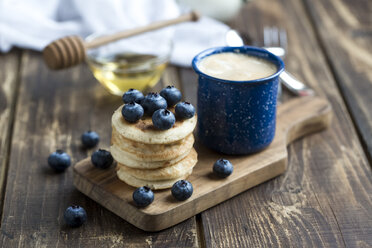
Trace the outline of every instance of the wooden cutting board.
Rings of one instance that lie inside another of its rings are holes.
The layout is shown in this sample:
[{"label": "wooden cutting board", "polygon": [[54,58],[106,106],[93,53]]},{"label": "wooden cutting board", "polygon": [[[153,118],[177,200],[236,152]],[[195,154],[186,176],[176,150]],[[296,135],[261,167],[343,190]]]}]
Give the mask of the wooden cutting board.
[{"label": "wooden cutting board", "polygon": [[[169,227],[195,215],[232,197],[250,188],[275,177],[285,172],[287,163],[287,151],[286,146],[294,140],[305,135],[324,129],[330,125],[332,113],[330,104],[325,99],[310,97],[300,98],[284,103],[278,107],[276,133],[273,143],[266,149],[253,155],[243,156],[228,156],[219,154],[196,143],[195,147],[198,153],[198,162],[192,174],[188,179],[193,185],[194,189],[193,195],[188,200],[181,202],[175,200],[172,196],[170,190],[155,191],[155,201],[146,208],[137,208],[132,199],[134,188],[117,179],[115,167],[105,170],[95,168],[91,163],[89,158],[81,161],[74,166],[74,184],[78,190],[137,227],[146,231],[158,231]],[[234,173],[225,179],[220,179],[213,175],[212,168],[215,161],[221,157],[229,159],[234,166]]]}]

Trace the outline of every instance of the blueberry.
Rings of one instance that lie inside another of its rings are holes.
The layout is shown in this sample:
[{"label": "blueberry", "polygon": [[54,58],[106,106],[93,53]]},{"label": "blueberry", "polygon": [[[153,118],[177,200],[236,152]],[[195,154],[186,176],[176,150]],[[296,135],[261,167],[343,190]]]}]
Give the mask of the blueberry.
[{"label": "blueberry", "polygon": [[144,110],[141,105],[135,102],[132,102],[125,104],[122,109],[122,114],[125,120],[132,123],[136,122],[143,116],[144,112]]},{"label": "blueberry", "polygon": [[71,227],[78,227],[85,223],[87,219],[87,215],[85,209],[79,206],[70,206],[65,210],[64,215],[64,219],[67,225]]},{"label": "blueberry", "polygon": [[164,130],[170,129],[174,125],[175,121],[175,117],[173,113],[166,109],[158,109],[160,110],[156,110],[152,116],[152,121],[154,126],[159,129]]},{"label": "blueberry", "polygon": [[172,107],[173,106],[181,100],[182,96],[181,92],[176,88],[173,86],[168,86],[161,90],[160,95],[164,98],[166,99],[168,107]]},{"label": "blueberry", "polygon": [[138,207],[145,207],[149,205],[153,202],[154,198],[154,194],[152,190],[149,188],[145,186],[137,188],[135,191],[134,191],[132,196],[135,203]]},{"label": "blueberry", "polygon": [[125,104],[128,103],[132,102],[141,103],[141,102],[144,98],[143,93],[135,89],[129,89],[128,91],[123,94],[122,99]]},{"label": "blueberry", "polygon": [[151,116],[156,110],[161,109],[166,109],[167,107],[167,103],[165,99],[157,93],[149,93],[143,100],[141,103],[142,106],[146,115]]},{"label": "blueberry", "polygon": [[193,187],[191,183],[189,181],[185,180],[178,180],[172,187],[171,192],[174,198],[175,198],[180,201],[183,201],[191,197],[191,196],[193,192]]},{"label": "blueberry", "polygon": [[99,149],[92,154],[91,159],[92,164],[96,167],[101,169],[105,169],[111,166],[113,162],[113,158],[110,152],[106,150],[102,149]]},{"label": "blueberry", "polygon": [[66,170],[71,164],[71,159],[69,155],[63,151],[61,150],[57,150],[48,156],[48,163],[50,167],[59,172],[62,172]]},{"label": "blueberry", "polygon": [[92,131],[87,131],[83,133],[81,137],[82,143],[84,147],[89,148],[95,147],[99,142],[99,136],[96,132]]},{"label": "blueberry", "polygon": [[195,109],[193,105],[191,103],[187,102],[181,102],[177,104],[175,108],[175,111],[177,118],[184,119],[188,119],[193,117],[195,113]]},{"label": "blueberry", "polygon": [[213,171],[218,177],[225,178],[232,174],[233,170],[233,166],[229,160],[224,159],[220,159],[216,161],[213,166]]}]

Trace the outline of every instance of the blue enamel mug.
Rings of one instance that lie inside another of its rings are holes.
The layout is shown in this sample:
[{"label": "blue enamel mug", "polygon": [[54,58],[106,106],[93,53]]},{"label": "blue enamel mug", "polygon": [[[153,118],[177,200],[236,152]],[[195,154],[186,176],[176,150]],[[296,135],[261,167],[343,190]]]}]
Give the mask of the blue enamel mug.
[{"label": "blue enamel mug", "polygon": [[[192,66],[194,70],[198,75],[198,102],[197,106],[198,120],[198,138],[201,143],[210,148],[222,153],[229,154],[249,154],[257,152],[268,146],[272,141],[275,135],[276,119],[277,96],[279,76],[284,69],[284,64],[281,59],[268,51],[257,47],[244,46],[242,47],[220,47],[208,49],[195,56],[192,62]],[[213,54],[229,52],[245,54],[267,60],[275,65],[277,69],[273,75],[260,79],[245,81],[234,81],[215,78],[200,71],[198,67],[199,63],[205,58]]]}]

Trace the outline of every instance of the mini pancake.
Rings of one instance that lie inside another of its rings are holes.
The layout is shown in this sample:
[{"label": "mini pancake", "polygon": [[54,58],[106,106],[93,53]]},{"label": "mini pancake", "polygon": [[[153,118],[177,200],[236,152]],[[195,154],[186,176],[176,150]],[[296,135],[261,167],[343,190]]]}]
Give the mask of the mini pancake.
[{"label": "mini pancake", "polygon": [[192,173],[192,169],[188,171],[182,176],[178,178],[166,180],[158,181],[151,181],[139,179],[134,177],[119,169],[117,172],[117,175],[120,180],[131,186],[135,187],[139,187],[146,186],[154,190],[157,190],[171,188],[175,182],[185,179]]},{"label": "mini pancake", "polygon": [[123,137],[113,128],[112,134],[111,143],[117,147],[122,150],[126,157],[130,157],[135,160],[148,161],[146,162],[156,161],[160,161],[171,160],[175,158],[180,156],[191,149],[193,145],[194,141],[193,134],[189,134],[186,138],[176,142],[168,144],[148,144],[142,143],[135,141],[130,140]]},{"label": "mini pancake", "polygon": [[177,178],[183,176],[186,172],[191,170],[195,166],[197,162],[197,155],[196,150],[192,149],[188,156],[183,159],[177,163],[171,166],[157,169],[137,169],[128,167],[122,164],[118,164],[118,168],[122,171],[138,179],[153,181],[165,180]]},{"label": "mini pancake", "polygon": [[116,161],[121,164],[125,164],[127,167],[143,169],[154,169],[163,167],[167,167],[175,164],[187,156],[190,152],[191,151],[187,151],[179,156],[175,158],[170,160],[158,161],[151,162],[140,160],[133,159],[132,156],[127,156],[127,153],[124,152],[119,148],[115,145],[110,146],[110,151],[112,155],[115,160]]},{"label": "mini pancake", "polygon": [[[125,120],[122,115],[121,110],[123,106],[120,106],[114,113],[112,117],[112,127],[121,135],[125,138],[142,143],[151,144],[167,144],[175,142],[183,139],[187,136],[192,133],[196,125],[197,121],[196,115],[190,119],[182,120],[177,120],[172,128],[165,130],[159,130],[153,126],[151,117],[145,117],[141,119],[135,123],[130,123]],[[174,108],[170,110],[174,113]]]}]

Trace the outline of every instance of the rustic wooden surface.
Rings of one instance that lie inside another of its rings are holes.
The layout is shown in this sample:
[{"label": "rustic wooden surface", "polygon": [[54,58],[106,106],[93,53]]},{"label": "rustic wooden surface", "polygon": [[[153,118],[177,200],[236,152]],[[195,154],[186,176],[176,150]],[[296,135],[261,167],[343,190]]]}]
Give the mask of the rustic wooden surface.
[{"label": "rustic wooden surface", "polygon": [[[287,69],[315,89],[318,95],[326,97],[331,103],[335,114],[331,129],[295,142],[289,146],[289,162],[286,174],[269,181],[176,226],[157,233],[146,233],[132,226],[75,190],[72,184],[72,169],[63,174],[56,174],[50,171],[46,163],[47,155],[58,147],[67,150],[75,162],[92,153],[80,148],[80,134],[89,128],[98,131],[101,136],[101,146],[109,145],[109,117],[120,102],[100,89],[85,65],[61,72],[49,72],[42,63],[40,53],[24,51],[16,51],[0,56],[0,153],[2,214],[0,247],[247,247],[372,247],[372,186],[371,166],[366,157],[370,155],[371,128],[371,63],[371,1],[334,0],[330,1],[262,0],[249,3],[231,25],[250,34],[257,44],[262,43],[262,29],[264,25],[285,27],[288,31],[289,51],[286,60]],[[171,68],[163,78],[180,84],[186,98],[196,103],[196,77],[190,70]],[[86,208],[88,213],[88,223],[79,229],[70,229],[65,226],[61,217],[64,210],[69,204],[79,204]]]},{"label": "rustic wooden surface", "polygon": [[234,166],[234,173],[224,180],[216,178],[211,172],[212,166],[222,155],[196,143],[195,147],[198,154],[198,162],[194,168],[192,175],[187,178],[193,184],[194,190],[193,195],[186,201],[175,201],[170,194],[170,190],[155,191],[155,200],[151,205],[145,208],[137,208],[133,203],[132,196],[134,188],[120,181],[116,174],[116,169],[113,165],[109,170],[103,171],[93,166],[89,157],[77,163],[74,167],[74,184],[78,190],[124,219],[143,230],[148,231],[159,231],[179,223],[248,189],[275,177],[285,172],[287,165],[287,145],[296,139],[324,129],[329,127],[332,119],[332,110],[327,100],[315,97],[293,99],[283,104],[278,108],[276,134],[272,144],[264,150],[256,154],[245,156],[225,156]]},{"label": "rustic wooden surface", "polygon": [[332,69],[341,93],[345,100],[357,127],[363,144],[371,162],[372,160],[372,113],[371,109],[372,103],[372,7],[372,1],[357,0],[353,1],[337,0],[329,1],[309,0],[305,0],[306,6],[312,21],[316,28],[316,32],[320,39],[326,56]]},{"label": "rustic wooden surface", "polygon": [[18,82],[18,77],[19,61],[20,51],[15,51],[8,54],[0,54],[0,67],[3,72],[4,73],[0,73],[0,207],[1,205],[0,212],[2,212],[3,201],[5,186],[7,175],[8,163],[10,151],[10,143],[12,136],[14,119],[14,115],[16,103],[17,96]]},{"label": "rustic wooden surface", "polygon": [[279,247],[318,247],[322,246],[333,247],[345,247],[372,246],[371,183],[371,169],[364,154],[344,103],[338,92],[333,76],[329,70],[326,60],[318,44],[311,24],[307,17],[306,10],[300,1],[271,1],[255,1],[242,11],[246,12],[232,24],[249,30],[253,37],[258,37],[258,42],[262,41],[262,26],[276,24],[287,29],[290,49],[286,61],[287,69],[316,90],[317,94],[325,96],[331,101],[335,114],[331,129],[296,142],[289,148],[290,158],[287,173],[236,197],[229,201],[201,214],[201,220],[203,224],[204,238],[207,247],[218,247],[221,243],[225,247],[237,246],[244,247],[264,247],[268,246]]},{"label": "rustic wooden surface", "polygon": [[[86,66],[77,67],[66,71],[54,72],[48,71],[43,63],[40,55],[33,52],[25,52],[22,57],[21,78],[9,166],[1,230],[1,247],[122,247],[129,243],[133,247],[140,247],[149,246],[156,247],[197,246],[196,225],[195,218],[189,219],[173,228],[157,234],[150,234],[136,228],[83,195],[75,189],[72,183],[72,168],[63,174],[55,174],[48,166],[46,160],[49,153],[59,148],[63,149],[70,154],[74,163],[86,157],[91,151],[87,152],[80,147],[80,134],[88,129],[95,130],[100,134],[102,146],[109,146],[111,129],[110,122],[111,116],[116,107],[120,105],[121,99],[109,96],[95,81]],[[69,229],[64,225],[63,212],[71,204],[77,204],[83,206],[88,212],[88,222],[84,227],[77,229]]]}]

